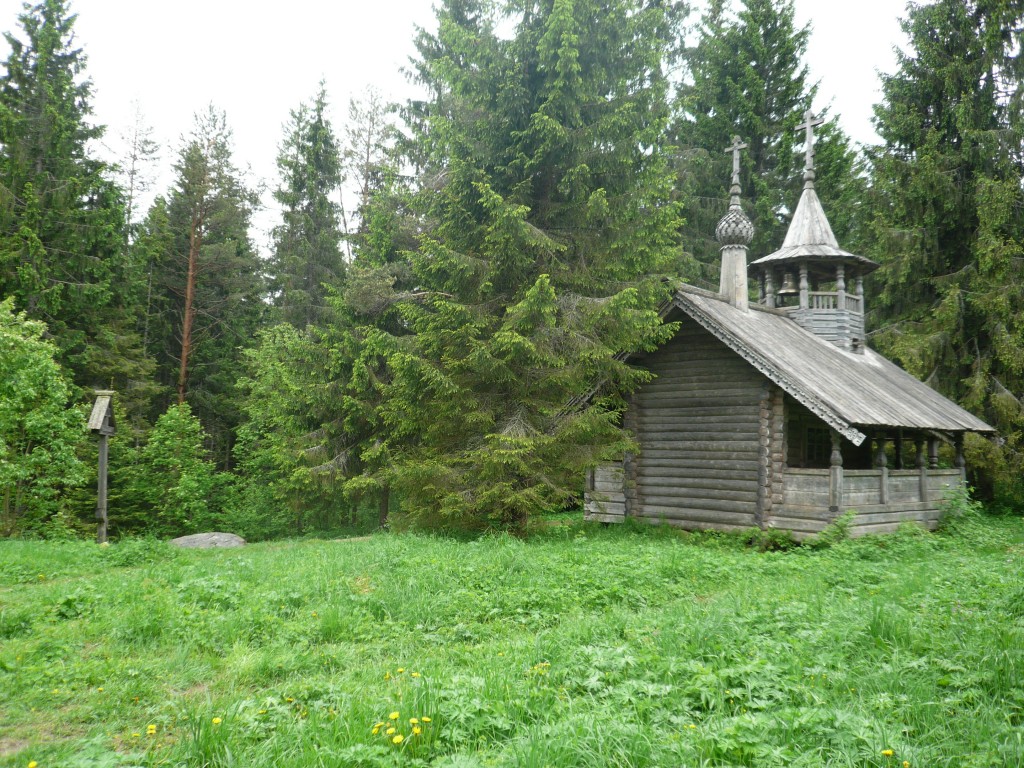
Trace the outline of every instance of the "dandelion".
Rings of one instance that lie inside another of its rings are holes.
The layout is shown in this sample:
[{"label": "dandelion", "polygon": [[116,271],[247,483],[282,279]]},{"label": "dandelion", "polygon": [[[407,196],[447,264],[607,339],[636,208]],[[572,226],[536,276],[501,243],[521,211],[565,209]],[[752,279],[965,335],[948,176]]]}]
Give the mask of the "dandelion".
[{"label": "dandelion", "polygon": [[286,697],[285,701],[288,703],[292,703],[296,700],[292,697]]},{"label": "dandelion", "polygon": [[397,668],[396,671],[396,673],[401,674],[405,672],[405,669],[403,668]]},{"label": "dandelion", "polygon": [[98,687],[97,690],[99,692],[103,692],[104,690],[104,688],[102,687]]},{"label": "dandelion", "polygon": [[431,718],[427,716],[423,716],[420,720],[424,723],[429,723],[431,722]]},{"label": "dandelion", "polygon": [[375,725],[372,729],[372,733],[373,735],[377,735],[380,731],[380,727]]},{"label": "dandelion", "polygon": [[422,731],[421,727],[417,726],[414,726],[412,730],[413,735],[419,735],[423,732]]},{"label": "dandelion", "polygon": [[378,729],[384,726],[386,724],[383,722],[378,722],[374,724],[373,728],[377,728]]},{"label": "dandelion", "polygon": [[886,750],[882,750],[881,754],[886,757],[892,757],[894,754],[894,750],[890,749],[884,749]]},{"label": "dandelion", "polygon": [[389,727],[385,732],[385,734],[390,736],[391,735],[395,733],[397,729],[394,727]]},{"label": "dandelion", "polygon": [[404,739],[403,735],[399,733],[393,736],[392,741],[395,744],[401,744]]},{"label": "dandelion", "polygon": [[222,718],[218,717],[214,717],[212,720],[212,724],[216,726],[221,724],[222,722]]},{"label": "dandelion", "polygon": [[28,763],[28,768],[37,768],[38,764],[37,762],[33,760]]},{"label": "dandelion", "polygon": [[135,739],[139,738],[141,734],[138,732],[134,732],[131,734],[131,738]]},{"label": "dandelion", "polygon": [[149,724],[146,729],[147,735],[152,736],[156,734],[156,724]]},{"label": "dandelion", "polygon": [[400,713],[397,711],[395,711],[390,713],[388,717],[389,717],[390,720],[396,720],[400,717]]},{"label": "dandelion", "polygon": [[902,764],[903,768],[910,768],[910,762],[906,760],[904,760]]},{"label": "dandelion", "polygon": [[420,678],[421,676],[422,675],[418,672],[412,672],[411,675],[411,677],[416,678]]},{"label": "dandelion", "polygon": [[388,681],[392,679],[390,672],[386,672],[384,676],[384,678],[387,682]]},{"label": "dandelion", "polygon": [[412,725],[416,725],[420,722],[419,721],[418,719],[414,717],[415,718],[410,718],[409,723]]}]

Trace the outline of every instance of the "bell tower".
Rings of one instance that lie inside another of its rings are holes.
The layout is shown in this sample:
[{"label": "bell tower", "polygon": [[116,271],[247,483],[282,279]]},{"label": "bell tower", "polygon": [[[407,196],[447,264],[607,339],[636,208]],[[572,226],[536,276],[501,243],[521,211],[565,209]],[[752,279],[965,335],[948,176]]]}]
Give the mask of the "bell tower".
[{"label": "bell tower", "polygon": [[804,121],[797,128],[805,131],[805,162],[803,191],[781,248],[751,263],[750,267],[760,280],[760,304],[785,311],[801,326],[843,348],[862,353],[865,339],[863,277],[881,266],[868,258],[851,253],[840,248],[815,190],[814,149],[814,129],[825,121],[807,110]]}]

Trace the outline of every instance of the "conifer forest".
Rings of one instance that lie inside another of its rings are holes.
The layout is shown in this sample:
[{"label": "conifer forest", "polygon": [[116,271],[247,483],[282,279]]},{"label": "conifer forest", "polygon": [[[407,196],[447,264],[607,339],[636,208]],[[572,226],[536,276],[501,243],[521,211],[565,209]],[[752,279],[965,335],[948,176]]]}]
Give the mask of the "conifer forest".
[{"label": "conifer forest", "polygon": [[[622,353],[654,349],[672,334],[657,312],[679,282],[717,291],[719,250],[713,231],[729,205],[730,143],[736,134],[749,145],[741,159],[742,202],[756,229],[752,259],[779,248],[801,189],[804,148],[798,126],[817,93],[806,59],[808,29],[795,23],[792,0],[714,0],[696,10],[677,0],[435,0],[436,23],[418,31],[410,72],[428,96],[398,105],[373,96],[336,110],[328,82],[296,83],[291,114],[267,116],[284,124],[271,196],[281,211],[269,249],[257,248],[251,231],[260,191],[250,187],[234,149],[230,114],[198,103],[192,132],[171,149],[174,180],[164,189],[145,189],[153,142],[143,125],[123,140],[116,165],[96,152],[106,128],[93,122],[91,74],[73,31],[89,4],[37,0],[5,34],[11,51],[0,69],[0,537],[89,538],[95,531],[98,441],[85,427],[97,390],[112,390],[117,431],[109,443],[109,521],[111,537],[233,531],[251,540],[401,525],[437,530],[523,530],[532,517],[581,506],[585,472],[631,446],[621,418],[626,396],[647,379]],[[965,447],[976,497],[1017,513],[1024,508],[1024,7],[1022,0],[922,0],[899,10],[908,42],[894,71],[880,73],[882,98],[874,108],[878,144],[855,147],[838,116],[825,112],[817,146],[817,190],[842,246],[882,264],[866,281],[868,344],[999,430],[997,439],[973,436]]]}]

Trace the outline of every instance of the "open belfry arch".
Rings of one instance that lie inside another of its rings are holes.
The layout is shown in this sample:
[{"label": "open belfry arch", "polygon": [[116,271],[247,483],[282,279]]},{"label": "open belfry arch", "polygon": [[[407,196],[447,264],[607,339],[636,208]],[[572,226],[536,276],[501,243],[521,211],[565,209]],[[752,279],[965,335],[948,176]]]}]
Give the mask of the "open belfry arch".
[{"label": "open belfry arch", "polygon": [[[992,428],[866,346],[864,277],[879,264],[840,248],[815,191],[813,129],[822,122],[809,111],[801,125],[806,144],[803,192],[781,249],[747,264],[754,228],[740,206],[739,153],[746,145],[737,137],[726,151],[734,155],[729,209],[715,229],[723,257],[719,293],[682,285],[662,312],[666,322],[679,322],[679,332],[658,350],[631,358],[656,376],[631,396],[623,423],[634,435],[640,450],[588,474],[585,501],[587,519],[616,522],[628,517],[698,529],[780,528],[801,537],[817,533],[842,513],[855,509],[854,534],[889,531],[908,520],[935,527],[947,489],[964,481],[963,437],[966,432],[992,433]],[[953,467],[939,468],[939,444],[953,445]],[[758,301],[751,304],[748,274],[757,281]]]}]

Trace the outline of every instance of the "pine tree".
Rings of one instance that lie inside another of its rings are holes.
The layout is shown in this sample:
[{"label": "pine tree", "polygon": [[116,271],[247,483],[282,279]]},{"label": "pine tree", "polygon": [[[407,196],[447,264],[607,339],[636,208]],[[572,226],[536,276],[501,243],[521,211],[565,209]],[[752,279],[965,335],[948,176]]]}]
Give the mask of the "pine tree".
[{"label": "pine tree", "polygon": [[83,77],[85,57],[74,44],[75,15],[69,13],[65,0],[47,0],[27,8],[20,18],[23,35],[5,34],[10,50],[0,82],[0,295],[15,297],[16,306],[32,318],[45,321],[60,350],[60,361],[72,372],[77,385],[126,387],[128,382],[146,380],[152,371],[134,331],[140,274],[123,249],[124,216],[119,189],[109,180],[110,169],[90,154],[90,143],[102,137],[102,128],[90,124],[91,82]]},{"label": "pine tree", "polygon": [[999,427],[1004,440],[1001,448],[979,441],[974,444],[974,463],[993,469],[998,492],[1024,498],[1019,478],[1024,467],[1024,259],[1024,209],[1020,181],[1024,167],[1024,122],[1021,117],[1021,40],[1024,12],[1017,3],[1000,0],[940,0],[911,7],[903,24],[912,48],[900,54],[898,72],[883,78],[884,101],[876,107],[876,128],[884,143],[872,149],[871,255],[883,264],[876,277],[875,343],[913,372]]},{"label": "pine tree", "polygon": [[230,449],[241,415],[235,386],[241,374],[240,349],[250,344],[264,314],[264,281],[258,259],[247,232],[256,196],[246,187],[232,160],[231,137],[224,114],[212,108],[198,117],[192,135],[185,140],[175,165],[176,181],[166,201],[166,222],[162,221],[162,200],[157,202],[148,219],[153,231],[148,256],[153,262],[153,288],[150,295],[148,337],[159,364],[159,381],[174,392],[178,403],[188,402],[215,445],[215,454],[222,466],[230,465]]},{"label": "pine tree", "polygon": [[274,230],[273,280],[271,288],[284,320],[301,329],[311,324],[323,325],[327,310],[325,298],[328,286],[339,287],[343,278],[344,264],[340,246],[342,235],[339,224],[340,206],[333,198],[340,193],[341,165],[338,143],[326,114],[327,104],[325,88],[322,82],[311,107],[304,104],[292,112],[277,162],[281,177],[281,185],[273,195],[282,206],[283,223]]},{"label": "pine tree", "polygon": [[[742,0],[734,17],[726,0],[714,0],[703,17],[695,46],[686,52],[689,74],[679,93],[676,120],[673,131],[678,159],[679,189],[686,206],[685,246],[703,266],[703,279],[718,284],[718,246],[713,237],[715,226],[727,207],[726,182],[730,173],[725,149],[734,135],[740,135],[750,148],[744,153],[743,200],[751,208],[757,231],[750,253],[763,256],[781,245],[790,214],[800,194],[802,160],[796,127],[817,92],[804,61],[810,27],[796,27],[792,0]],[[834,117],[821,130],[817,147],[817,188],[840,236],[845,236],[850,184],[855,184],[854,156]]]},{"label": "pine tree", "polygon": [[[422,230],[409,261],[414,289],[396,298],[402,327],[365,334],[353,378],[377,393],[372,415],[383,428],[361,454],[371,478],[396,490],[403,508],[426,516],[521,528],[530,513],[571,501],[580,492],[583,469],[627,445],[617,425],[617,401],[607,393],[631,388],[643,376],[616,357],[617,352],[647,347],[665,334],[655,310],[667,289],[655,276],[669,271],[677,258],[678,209],[671,201],[672,174],[663,157],[668,104],[663,64],[676,16],[661,6],[625,0],[523,0],[508,5],[480,0],[450,0],[439,7],[437,35],[420,34],[417,71],[433,98],[406,111],[414,139],[407,154],[409,166],[420,169],[412,211]],[[507,37],[495,31],[500,24],[513,32]]]}]

